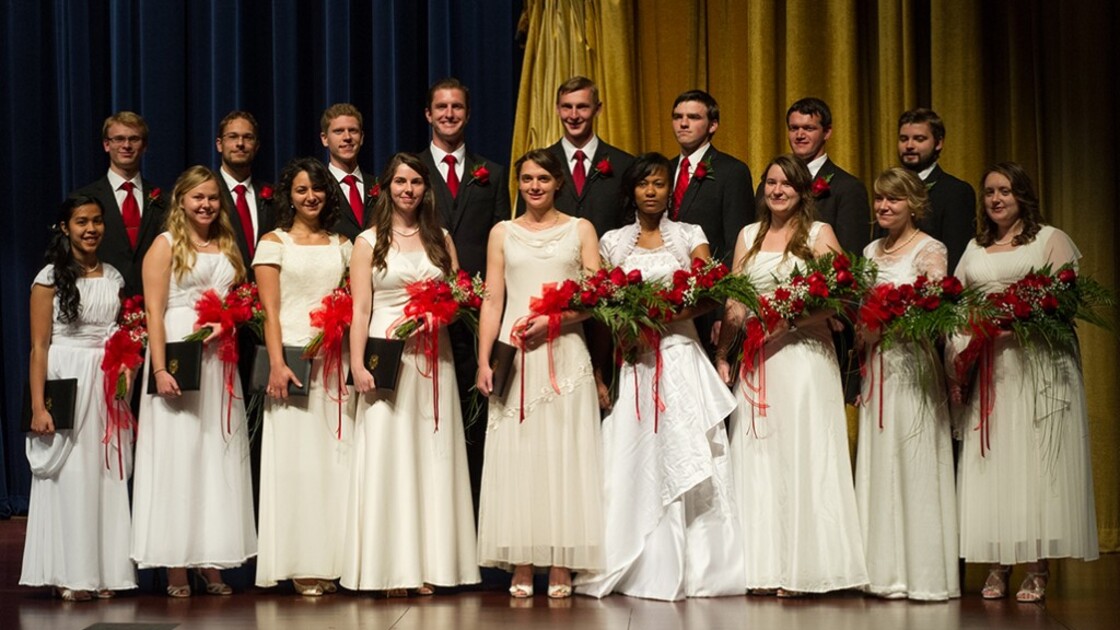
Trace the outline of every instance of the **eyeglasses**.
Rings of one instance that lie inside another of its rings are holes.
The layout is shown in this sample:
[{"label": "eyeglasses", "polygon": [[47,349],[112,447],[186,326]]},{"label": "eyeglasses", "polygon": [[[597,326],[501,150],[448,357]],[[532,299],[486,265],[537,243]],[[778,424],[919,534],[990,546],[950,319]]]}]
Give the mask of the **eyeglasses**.
[{"label": "eyeglasses", "polygon": [[254,143],[257,139],[257,135],[250,133],[241,134],[233,132],[223,134],[222,138],[229,141],[234,142],[243,141],[249,143]]},{"label": "eyeglasses", "polygon": [[118,135],[107,138],[111,145],[122,145],[128,143],[133,145],[137,145],[144,141],[142,137],[137,135],[125,136]]}]

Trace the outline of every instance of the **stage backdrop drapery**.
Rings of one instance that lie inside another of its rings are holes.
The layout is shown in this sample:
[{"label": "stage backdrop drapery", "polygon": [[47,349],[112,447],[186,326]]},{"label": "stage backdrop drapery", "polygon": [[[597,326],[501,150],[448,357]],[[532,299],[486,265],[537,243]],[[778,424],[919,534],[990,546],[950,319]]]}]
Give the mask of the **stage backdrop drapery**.
[{"label": "stage backdrop drapery", "polygon": [[364,113],[366,140],[359,160],[363,169],[378,174],[392,152],[424,150],[430,137],[423,112],[428,84],[454,74],[471,88],[472,114],[467,136],[471,149],[496,160],[508,154],[522,51],[514,39],[522,1],[392,0],[193,0],[189,1],[91,0],[43,2],[6,0],[0,4],[0,69],[4,73],[0,113],[8,125],[0,154],[10,193],[0,237],[0,327],[0,370],[0,516],[25,510],[30,479],[18,424],[21,391],[26,380],[29,340],[27,311],[30,282],[40,266],[49,226],[65,193],[102,176],[109,165],[99,140],[102,121],[114,111],[128,109],[143,115],[152,128],[142,174],[168,192],[179,172],[191,164],[219,165],[214,145],[218,121],[232,109],[247,109],[259,119],[262,144],[254,169],[256,177],[271,181],[291,157],[307,155],[327,158],[319,138],[319,116],[327,104],[350,101]]},{"label": "stage backdrop drapery", "polygon": [[[1120,184],[1116,152],[1120,56],[1120,10],[1106,0],[1083,2],[936,0],[595,0],[531,0],[526,3],[530,36],[524,59],[511,159],[527,149],[553,143],[561,134],[553,108],[556,86],[567,77],[584,73],[598,82],[604,106],[597,130],[605,140],[631,152],[658,150],[672,157],[678,150],[670,125],[671,102],[679,92],[697,87],[708,91],[720,102],[721,122],[714,144],[748,163],[757,182],[766,163],[776,154],[788,152],[784,112],[798,97],[817,96],[830,103],[834,120],[829,152],[833,160],[869,185],[881,170],[897,164],[897,116],[917,105],[932,107],[945,119],[948,130],[941,166],[977,187],[984,168],[997,161],[1022,162],[1037,182],[1046,220],[1069,233],[1084,253],[1083,269],[1115,290],[1120,269],[1116,207]],[[1102,551],[1120,551],[1120,421],[1120,378],[1116,358],[1120,345],[1115,335],[1092,327],[1079,329],[1089,408],[1098,523]]]}]

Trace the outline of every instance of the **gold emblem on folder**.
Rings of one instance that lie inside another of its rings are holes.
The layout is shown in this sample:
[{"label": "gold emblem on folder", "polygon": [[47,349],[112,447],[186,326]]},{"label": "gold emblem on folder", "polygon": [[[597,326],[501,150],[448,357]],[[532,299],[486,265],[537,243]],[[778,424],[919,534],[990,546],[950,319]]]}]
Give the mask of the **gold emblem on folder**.
[{"label": "gold emblem on folder", "polygon": [[367,369],[372,372],[376,369],[379,363],[379,357],[377,354],[373,354],[369,357],[367,365]]},{"label": "gold emblem on folder", "polygon": [[49,397],[46,397],[44,403],[44,404],[46,411],[50,412],[52,410],[53,404],[53,398]]},{"label": "gold emblem on folder", "polygon": [[177,373],[179,366],[179,360],[174,358],[169,361],[167,370],[173,377]]}]

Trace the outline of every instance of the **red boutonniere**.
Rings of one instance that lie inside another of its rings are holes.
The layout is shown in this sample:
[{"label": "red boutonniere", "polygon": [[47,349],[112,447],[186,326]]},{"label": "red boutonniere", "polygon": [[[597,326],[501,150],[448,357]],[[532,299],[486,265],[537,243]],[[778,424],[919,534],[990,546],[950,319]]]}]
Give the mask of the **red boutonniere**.
[{"label": "red boutonniere", "polygon": [[149,191],[148,198],[151,203],[158,200],[161,194],[161,188],[155,187]]},{"label": "red boutonniere", "polygon": [[469,185],[477,183],[479,185],[488,185],[490,174],[484,163],[475,168],[471,173],[472,178],[467,184]]},{"label": "red boutonniere", "polygon": [[369,191],[367,196],[371,199],[375,200],[379,197],[381,190],[379,183],[375,183]]},{"label": "red boutonniere", "polygon": [[609,157],[607,157],[600,160],[595,166],[595,172],[605,177],[610,177],[613,173],[613,169]]},{"label": "red boutonniere", "polygon": [[274,192],[272,187],[266,185],[262,187],[260,191],[260,195],[263,200],[271,200]]},{"label": "red boutonniere", "polygon": [[711,158],[710,156],[698,164],[693,173],[693,179],[697,179],[702,180],[710,177],[713,172],[711,165]]},{"label": "red boutonniere", "polygon": [[812,183],[811,188],[811,193],[814,198],[820,198],[830,193],[830,182],[834,174],[830,174],[826,176],[817,176]]}]

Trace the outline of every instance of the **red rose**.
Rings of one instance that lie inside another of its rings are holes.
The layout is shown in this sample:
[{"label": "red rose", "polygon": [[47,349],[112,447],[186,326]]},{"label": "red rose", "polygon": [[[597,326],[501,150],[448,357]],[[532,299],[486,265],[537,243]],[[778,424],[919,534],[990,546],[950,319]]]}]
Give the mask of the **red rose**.
[{"label": "red rose", "polygon": [[849,271],[845,269],[837,271],[836,278],[837,284],[841,286],[850,286],[854,284],[855,280],[854,275]]},{"label": "red rose", "polygon": [[611,283],[616,286],[625,286],[627,278],[626,273],[619,267],[615,267],[610,271],[609,276]]},{"label": "red rose", "polygon": [[934,311],[939,307],[941,302],[939,297],[935,295],[924,297],[922,301],[922,306],[925,310],[930,311]]},{"label": "red rose", "polygon": [[706,178],[709,172],[708,166],[706,162],[702,162],[698,164],[693,174],[693,178],[698,179],[702,179]]},{"label": "red rose", "polygon": [[1076,282],[1077,276],[1076,272],[1071,268],[1067,267],[1059,271],[1057,276],[1060,282],[1068,285]]},{"label": "red rose", "polygon": [[794,316],[799,315],[803,311],[805,307],[805,303],[803,299],[798,298],[794,300],[791,304]]},{"label": "red rose", "polygon": [[158,200],[161,194],[161,189],[157,187],[154,188],[149,191],[149,200],[154,201]]},{"label": "red rose", "polygon": [[642,275],[640,269],[635,269],[628,272],[627,277],[627,283],[632,284],[642,283]]},{"label": "red rose", "polygon": [[821,197],[829,193],[830,189],[830,186],[827,180],[820,176],[819,176],[812,181],[811,190],[811,194],[815,197]]},{"label": "red rose", "polygon": [[1052,294],[1046,294],[1041,301],[1041,308],[1048,314],[1053,314],[1058,310],[1059,304],[1057,298]]},{"label": "red rose", "polygon": [[260,193],[261,198],[265,200],[271,200],[274,192],[272,187],[266,185],[261,188]]},{"label": "red rose", "polygon": [[368,196],[373,199],[377,199],[379,196],[381,191],[379,183],[375,183],[368,193]]},{"label": "red rose", "polygon": [[790,298],[791,294],[789,290],[784,288],[777,288],[774,293],[774,299],[780,302],[786,301]]},{"label": "red rose", "polygon": [[822,281],[817,281],[815,282],[811,280],[809,284],[809,294],[814,297],[821,298],[827,298],[829,295],[829,288],[826,282]]},{"label": "red rose", "polygon": [[477,167],[472,173],[472,181],[477,182],[481,185],[485,185],[488,184],[490,174],[484,163]]},{"label": "red rose", "polygon": [[851,263],[848,257],[844,254],[840,253],[833,259],[832,264],[833,269],[837,271],[843,270],[847,270],[851,268]]},{"label": "red rose", "polygon": [[1015,317],[1019,319],[1028,319],[1031,315],[1031,307],[1029,303],[1016,299],[1013,304],[1011,304]]},{"label": "red rose", "polygon": [[960,295],[963,290],[963,287],[959,279],[954,276],[947,276],[941,280],[941,290],[946,296],[954,298]]},{"label": "red rose", "polygon": [[580,292],[580,300],[583,305],[588,306],[594,306],[597,300],[597,294],[593,291],[588,290]]},{"label": "red rose", "polygon": [[603,175],[603,176],[608,177],[613,174],[613,169],[611,164],[608,158],[604,158],[596,164],[596,171]]},{"label": "red rose", "polygon": [[694,273],[697,273],[703,270],[707,263],[702,259],[697,257],[692,260],[691,264],[691,268]]},{"label": "red rose", "polygon": [[687,283],[690,277],[690,273],[688,271],[679,269],[674,272],[673,281],[674,285],[683,284]]},{"label": "red rose", "polygon": [[706,274],[701,276],[697,277],[697,284],[701,287],[705,289],[710,289],[715,285],[715,281],[710,275]]}]

